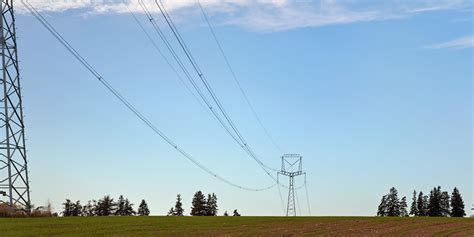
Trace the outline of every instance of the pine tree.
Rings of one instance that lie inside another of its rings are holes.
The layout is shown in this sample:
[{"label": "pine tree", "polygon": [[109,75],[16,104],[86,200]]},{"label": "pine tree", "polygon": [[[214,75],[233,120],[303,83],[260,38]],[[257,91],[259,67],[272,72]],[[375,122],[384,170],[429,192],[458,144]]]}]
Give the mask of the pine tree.
[{"label": "pine tree", "polygon": [[217,208],[217,198],[215,194],[213,192],[212,196],[211,194],[208,194],[208,196],[206,206],[206,215],[209,216],[216,216],[217,214],[218,209]]},{"label": "pine tree", "polygon": [[138,215],[141,216],[148,216],[150,213],[150,211],[147,204],[145,200],[143,199],[140,204],[138,210]]},{"label": "pine tree", "polygon": [[455,187],[452,193],[451,198],[451,205],[452,209],[451,214],[452,217],[464,217],[466,214],[464,208],[465,208],[463,200],[461,195],[458,189]]},{"label": "pine tree", "polygon": [[445,217],[449,216],[451,212],[450,207],[450,198],[448,192],[445,191],[441,193],[440,197],[440,201],[441,215]]},{"label": "pine tree", "polygon": [[116,207],[116,205],[113,200],[109,195],[107,195],[103,197],[105,198],[99,200],[95,209],[97,217],[98,216],[109,216],[115,213]]},{"label": "pine tree", "polygon": [[442,216],[441,203],[440,204],[441,198],[441,189],[439,185],[436,189],[436,187],[432,190],[431,190],[429,198],[428,215],[431,216],[435,217]]},{"label": "pine tree", "polygon": [[217,196],[213,193],[211,197],[212,198],[212,202],[210,202],[211,210],[211,214],[213,214],[213,216],[217,216],[218,212]]},{"label": "pine tree", "polygon": [[237,210],[236,208],[233,212],[233,216],[241,216],[241,215]]},{"label": "pine tree", "polygon": [[114,214],[120,216],[124,216],[125,214],[125,200],[123,196],[124,195],[120,195],[117,201],[116,206],[117,207]]},{"label": "pine tree", "polygon": [[195,193],[193,198],[192,201],[191,215],[194,216],[204,216],[207,214],[206,211],[206,203],[207,205],[206,199],[204,195],[201,191],[199,191]]},{"label": "pine tree", "polygon": [[131,216],[136,214],[136,213],[133,209],[133,204],[127,199],[129,198],[125,199],[125,202],[123,211],[123,215],[126,216]]},{"label": "pine tree", "polygon": [[387,216],[387,195],[384,195],[381,200],[380,205],[379,203],[378,209],[377,216],[384,217],[382,216]]},{"label": "pine tree", "polygon": [[390,190],[389,194],[387,195],[386,202],[386,211],[387,209],[386,215],[389,216],[400,216],[400,202],[398,198],[398,192],[393,186]]},{"label": "pine tree", "polygon": [[414,190],[413,193],[412,201],[410,209],[410,213],[409,214],[414,216],[418,216],[419,214],[419,212],[417,206],[417,201],[416,190]]},{"label": "pine tree", "polygon": [[89,200],[87,204],[83,206],[82,211],[82,216],[93,216],[94,214],[94,208],[91,201]]},{"label": "pine tree", "polygon": [[[383,196],[380,203],[378,207],[377,216],[400,216],[404,217],[408,216],[407,207],[406,197],[404,197],[400,200],[399,201],[398,195],[398,191],[393,187],[392,187],[389,192],[388,194]],[[414,195],[416,198],[416,193]]]},{"label": "pine tree", "polygon": [[176,216],[183,216],[184,214],[184,209],[182,207],[182,201],[180,193],[179,195],[178,193],[177,198],[175,205],[174,210]]},{"label": "pine tree", "polygon": [[208,194],[206,201],[205,210],[205,216],[212,216],[211,211],[212,213],[210,204],[212,201],[212,199],[211,194]]},{"label": "pine tree", "polygon": [[63,216],[67,217],[68,216],[72,216],[73,208],[73,203],[69,200],[71,199],[66,199],[66,201],[67,202],[63,203]]},{"label": "pine tree", "polygon": [[407,207],[406,197],[404,196],[401,200],[399,205],[400,209],[399,212],[399,216],[403,217],[407,217],[408,216]]},{"label": "pine tree", "polygon": [[429,212],[428,214],[429,210],[429,199],[428,195],[424,195],[423,198],[423,210],[424,216],[428,216]]},{"label": "pine tree", "polygon": [[417,202],[417,212],[416,216],[426,216],[425,208],[423,198],[423,193],[421,190],[418,195]]},{"label": "pine tree", "polygon": [[72,204],[71,216],[81,216],[82,214],[82,207],[79,200],[77,201],[75,201],[77,202]]}]

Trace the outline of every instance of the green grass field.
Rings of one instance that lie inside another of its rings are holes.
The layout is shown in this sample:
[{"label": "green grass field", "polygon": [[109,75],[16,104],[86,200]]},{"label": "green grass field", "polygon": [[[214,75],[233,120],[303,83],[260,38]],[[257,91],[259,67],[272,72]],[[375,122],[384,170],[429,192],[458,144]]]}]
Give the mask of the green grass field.
[{"label": "green grass field", "polygon": [[386,218],[364,217],[297,217],[293,218],[279,217],[70,217],[68,218],[18,218],[14,219],[0,218],[0,236],[191,236],[312,236],[316,235],[331,236],[469,236],[474,236],[474,218]]}]

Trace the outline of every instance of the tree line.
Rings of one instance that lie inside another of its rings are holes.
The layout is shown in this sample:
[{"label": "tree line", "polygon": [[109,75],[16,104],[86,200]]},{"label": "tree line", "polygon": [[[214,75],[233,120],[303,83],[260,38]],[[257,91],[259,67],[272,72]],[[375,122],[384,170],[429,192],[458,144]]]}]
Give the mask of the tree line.
[{"label": "tree line", "polygon": [[[191,209],[190,216],[217,216],[218,210],[217,197],[215,193],[210,194],[210,192],[206,197],[202,191],[197,191],[193,196],[191,204]],[[182,199],[180,194],[178,194],[176,202],[174,206],[168,211],[167,216],[184,216],[184,210],[182,207]],[[236,208],[233,213],[233,216],[240,216],[240,212],[239,214]],[[229,216],[226,210],[223,216]]]},{"label": "tree line", "polygon": [[[86,204],[82,205],[80,201],[72,202],[69,198],[62,204],[63,208],[62,215],[66,217],[71,216],[132,216],[136,215],[141,216],[148,216],[150,212],[148,205],[144,199],[141,202],[137,210],[132,207],[135,205],[122,195],[116,201],[108,195],[98,200],[89,200]],[[214,193],[207,195],[207,199],[202,191],[197,191],[192,198],[190,216],[217,216],[218,212],[217,195]],[[181,196],[179,193],[177,196],[175,205],[168,211],[167,216],[184,216],[184,210]],[[235,209],[232,216],[240,216],[240,213]],[[223,215],[225,216],[229,216],[226,210]]]},{"label": "tree line", "polygon": [[80,201],[72,202],[68,198],[63,204],[63,209],[62,216],[113,216],[111,215],[119,216],[131,216],[135,215],[144,216],[148,216],[150,212],[148,205],[144,199],[141,202],[136,212],[133,208],[134,204],[129,201],[128,198],[124,198],[121,194],[116,201],[108,195],[107,195],[97,201],[96,200],[88,201],[86,205],[81,205]]},{"label": "tree line", "polygon": [[377,216],[398,216],[402,217],[413,216],[447,217],[464,217],[466,214],[464,208],[465,208],[463,200],[459,190],[455,187],[451,195],[451,197],[447,191],[442,191],[440,186],[432,188],[429,195],[425,195],[421,190],[417,195],[416,189],[413,192],[412,202],[408,213],[407,208],[407,202],[405,196],[400,199],[398,197],[398,192],[393,186],[390,190],[389,193],[383,196],[379,205],[378,208]]}]

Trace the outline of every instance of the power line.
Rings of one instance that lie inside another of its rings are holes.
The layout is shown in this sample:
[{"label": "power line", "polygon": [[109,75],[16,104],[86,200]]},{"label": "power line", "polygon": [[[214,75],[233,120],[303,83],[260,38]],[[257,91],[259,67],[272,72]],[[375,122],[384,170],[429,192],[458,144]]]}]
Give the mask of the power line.
[{"label": "power line", "polygon": [[163,41],[173,57],[176,61],[185,75],[193,86],[198,92],[199,95],[203,100],[221,125],[245,152],[260,164],[265,173],[269,176],[274,180],[276,179],[265,169],[269,169],[276,170],[269,167],[262,163],[250,149],[247,149],[246,144],[241,142],[242,140],[236,134],[232,133],[230,129],[222,119],[216,112],[213,107],[209,102],[187,70],[183,63],[157,24],[152,15],[146,6],[143,1],[139,0],[139,3],[145,14],[152,25],[156,32]]},{"label": "power line", "polygon": [[264,132],[276,149],[282,153],[284,153],[280,146],[276,143],[274,139],[271,135],[268,130],[264,125],[253,106],[243,88],[240,82],[237,77],[235,72],[228,59],[219,40],[218,39],[213,27],[209,20],[208,16],[205,10],[201,4],[198,0],[198,5],[200,9],[214,39],[219,49],[219,50],[223,57],[226,65],[239,89],[251,111],[253,115]]},{"label": "power line", "polygon": [[224,178],[203,165],[196,160],[175,143],[161,131],[145,116],[114,88],[108,81],[104,79],[98,71],[72,46],[62,36],[29,2],[25,0],[21,0],[22,3],[37,20],[60,42],[82,65],[103,85],[124,105],[140,120],[152,130],[156,134],[164,140],[177,151],[194,164],[210,175],[227,184],[243,190],[254,191],[260,191],[267,190],[275,186],[277,184],[273,184],[267,187],[261,188],[251,188],[242,186],[232,182]]},{"label": "power line", "polygon": [[198,93],[199,95],[215,117],[227,132],[231,135],[234,140],[238,142],[237,138],[234,135],[220,117],[215,111],[207,98],[203,93],[190,74],[177,54],[156,22],[153,17],[151,13],[146,6],[141,0],[138,0],[139,3],[148,19],[151,23],[154,29],[159,36],[165,44],[165,45],[189,81]]},{"label": "power line", "polygon": [[[148,19],[151,23],[156,32],[165,44],[168,49],[173,57],[176,61],[183,72],[187,78],[191,83],[198,93],[199,95],[210,110],[214,116],[221,125],[231,136],[239,145],[242,149],[243,146],[234,135],[213,108],[194,80],[185,67],[183,62],[181,61],[179,57],[154,19],[151,13],[143,2],[144,1],[138,0],[139,3]],[[165,60],[188,90],[190,89],[176,70],[172,65],[167,58],[159,48],[156,43],[153,39],[144,28],[133,12],[129,11],[136,22],[147,37],[150,40],[154,47]],[[204,105],[197,97],[194,93],[190,91],[190,92],[206,111],[207,111]],[[263,164],[266,168],[273,169]],[[248,151],[244,149],[244,150],[248,155]],[[268,174],[268,171],[264,170],[267,174]]]},{"label": "power line", "polygon": [[235,141],[241,146],[241,145],[237,137],[233,134],[228,126],[224,122],[217,112],[216,112],[206,96],[203,93],[188,71],[179,57],[154,19],[151,13],[146,6],[141,0],[138,0],[139,3],[148,19],[152,25],[155,31],[159,36],[162,40],[169,51],[179,66],[186,77],[198,93],[198,94],[207,106],[214,116],[214,117],[221,125],[232,138]]},{"label": "power line", "polygon": [[242,148],[258,163],[269,177],[276,181],[275,177],[266,170],[268,169],[276,171],[277,170],[266,165],[257,157],[243,137],[228,114],[217,96],[209,83],[183,39],[176,27],[172,19],[164,7],[156,0],[154,0],[164,18],[183,51],[191,64],[193,68],[196,72],[204,86],[211,96],[212,99],[237,137],[240,141],[239,143]]},{"label": "power line", "polygon": [[306,196],[307,203],[309,216],[311,216],[311,211],[309,198],[307,186],[306,179],[306,174],[305,172],[305,177],[304,184],[305,188]]},{"label": "power line", "polygon": [[236,128],[233,122],[230,117],[227,113],[214,92],[197,63],[180,34],[170,16],[164,7],[160,6],[157,0],[155,2],[167,23],[185,54],[207,90],[211,96],[211,97],[223,115],[226,120],[242,143],[243,145],[247,147],[247,145],[239,131]]},{"label": "power line", "polygon": [[130,14],[133,18],[142,31],[146,36],[151,43],[153,47],[159,54],[164,60],[169,67],[170,67],[177,77],[181,83],[185,88],[193,97],[200,105],[203,109],[207,111],[207,109],[203,103],[202,102],[196,95],[184,80],[173,65],[171,63],[161,50],[153,39],[150,35],[146,30],[142,24],[138,19],[137,16],[127,7],[127,9]]},{"label": "power line", "polygon": [[[207,112],[208,111],[205,107],[209,108],[213,116],[229,134],[236,142],[240,144],[238,140],[230,130],[226,124],[222,120],[222,119],[216,112],[213,108],[208,99],[203,93],[188,71],[179,57],[154,19],[151,13],[146,6],[141,0],[138,0],[140,6],[156,32],[164,43],[166,47],[169,51],[172,56],[175,60],[185,76],[197,92],[199,96],[206,105],[204,106],[200,100],[195,97],[204,108]],[[161,51],[155,42],[141,24],[136,17],[134,17],[137,23],[142,29],[145,33],[148,38],[168,64],[175,72],[178,77],[182,78],[172,65],[167,58]],[[130,11],[133,17],[135,15]],[[196,95],[191,92],[194,96]]]},{"label": "power line", "polygon": [[279,173],[277,173],[277,186],[281,202],[283,210],[283,214],[285,215],[286,211],[284,202],[280,187],[279,180]]},{"label": "power line", "polygon": [[241,143],[241,139],[237,135],[233,133],[228,126],[214,109],[207,98],[200,89],[190,74],[166,37],[154,19],[151,13],[146,6],[142,0],[138,0],[140,5],[156,32],[162,40],[181,69],[190,82],[208,107],[214,116],[221,125],[239,146],[251,157],[260,164],[260,166],[265,173],[276,182],[276,180],[273,176],[266,168],[271,169],[271,168],[262,163],[255,155],[253,152],[245,147],[245,143]]}]

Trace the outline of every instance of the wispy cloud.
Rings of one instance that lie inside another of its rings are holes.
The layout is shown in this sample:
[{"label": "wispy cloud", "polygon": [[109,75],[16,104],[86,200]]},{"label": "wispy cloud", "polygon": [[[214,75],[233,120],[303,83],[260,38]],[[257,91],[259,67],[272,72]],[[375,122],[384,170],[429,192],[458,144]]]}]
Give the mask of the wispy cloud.
[{"label": "wispy cloud", "polygon": [[474,46],[474,35],[470,36],[468,36],[456,39],[441,43],[435,44],[428,46],[428,48],[435,49],[442,49],[446,48],[459,49],[470,48]]},{"label": "wispy cloud", "polygon": [[460,6],[464,4],[464,1],[457,0],[453,0],[451,1],[433,1],[425,3],[424,5],[416,6],[408,10],[408,12],[415,13],[429,12],[436,11],[440,11],[445,10],[458,8]]},{"label": "wispy cloud", "polygon": [[[377,2],[366,0],[357,1],[347,0],[292,1],[288,0],[202,0],[201,3],[215,22],[220,22],[220,24],[234,25],[257,31],[279,31],[307,27],[316,27],[329,25],[403,18],[434,11],[459,10],[471,9],[473,3],[468,0],[430,0],[406,1],[390,0]],[[103,0],[99,1],[85,0],[28,0],[41,11],[60,12],[72,9],[82,9],[85,13],[106,14],[126,13],[129,9],[135,12],[142,12],[137,0]],[[196,17],[200,17],[196,2],[198,0],[162,0],[168,10],[184,21],[193,22]],[[153,0],[143,0],[153,13],[158,11]],[[25,12],[21,4],[17,4],[20,12]]]}]

